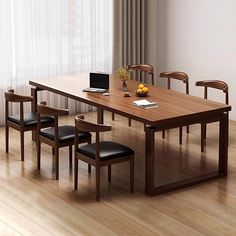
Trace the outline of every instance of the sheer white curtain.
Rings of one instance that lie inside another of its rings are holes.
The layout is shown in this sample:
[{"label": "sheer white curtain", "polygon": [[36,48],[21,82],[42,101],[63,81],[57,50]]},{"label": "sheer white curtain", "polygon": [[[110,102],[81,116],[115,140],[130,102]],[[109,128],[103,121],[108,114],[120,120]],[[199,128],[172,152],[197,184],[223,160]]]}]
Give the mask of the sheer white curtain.
[{"label": "sheer white curtain", "polygon": [[[10,87],[15,88],[16,92],[23,94],[30,94],[28,80],[35,78],[49,78],[55,76],[100,70],[100,71],[111,72],[112,66],[112,0],[0,0],[0,90],[1,94],[0,107],[0,124],[4,124],[4,91]],[[70,108],[71,112],[85,111],[90,108],[86,105],[77,103],[73,101],[69,101],[65,98],[44,92],[39,99],[46,99],[49,105]]]}]

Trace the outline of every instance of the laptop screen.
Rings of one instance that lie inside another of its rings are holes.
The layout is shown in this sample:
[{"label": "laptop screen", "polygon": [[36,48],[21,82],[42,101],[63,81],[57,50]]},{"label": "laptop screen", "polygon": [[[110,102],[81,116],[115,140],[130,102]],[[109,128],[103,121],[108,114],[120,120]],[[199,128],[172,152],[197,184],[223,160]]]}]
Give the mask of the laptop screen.
[{"label": "laptop screen", "polygon": [[90,88],[98,88],[107,89],[108,91],[109,87],[109,74],[94,73],[90,73]]}]

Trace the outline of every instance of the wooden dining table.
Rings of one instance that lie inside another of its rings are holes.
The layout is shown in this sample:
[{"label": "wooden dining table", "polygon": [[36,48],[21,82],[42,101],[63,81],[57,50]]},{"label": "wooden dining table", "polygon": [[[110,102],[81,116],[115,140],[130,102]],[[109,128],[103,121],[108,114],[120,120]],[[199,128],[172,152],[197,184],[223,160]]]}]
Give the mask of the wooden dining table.
[{"label": "wooden dining table", "polygon": [[[228,114],[231,109],[231,106],[212,101],[159,87],[148,85],[149,95],[146,99],[151,102],[157,102],[158,107],[147,109],[135,106],[131,103],[142,98],[135,97],[135,92],[139,83],[134,80],[128,81],[128,89],[131,95],[130,97],[124,97],[124,93],[121,80],[116,76],[110,76],[110,88],[109,90],[110,96],[105,96],[100,93],[83,92],[82,90],[89,86],[89,74],[81,74],[72,76],[65,76],[43,79],[33,79],[28,82],[32,86],[31,91],[34,101],[31,109],[36,112],[37,98],[37,93],[41,90],[46,90],[93,106],[97,108],[97,119],[98,123],[103,123],[103,116],[104,110],[106,110],[143,123],[145,124],[145,193],[148,195],[155,195],[179,189],[188,186],[204,182],[227,175],[228,161],[228,138],[229,134],[228,129],[229,116]],[[161,131],[165,130],[198,123],[211,123],[213,122],[219,122],[219,142],[218,165],[217,170],[209,173],[200,174],[196,176],[182,180],[177,180],[171,183],[159,186],[155,186],[154,178],[156,169],[154,164],[155,160],[155,132]]]}]

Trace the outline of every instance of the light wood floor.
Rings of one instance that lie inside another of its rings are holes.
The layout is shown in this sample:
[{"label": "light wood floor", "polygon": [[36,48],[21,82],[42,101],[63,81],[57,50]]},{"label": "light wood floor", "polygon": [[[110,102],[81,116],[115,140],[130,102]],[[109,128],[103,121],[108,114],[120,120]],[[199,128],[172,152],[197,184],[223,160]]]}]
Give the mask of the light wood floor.
[{"label": "light wood floor", "polygon": [[[0,235],[107,235],[222,235],[236,235],[236,122],[230,122],[229,169],[228,177],[206,183],[170,193],[154,197],[144,196],[144,139],[143,124],[132,121],[132,128],[128,127],[127,119],[117,115],[115,121],[111,121],[111,113],[107,113],[104,120],[115,128],[109,133],[104,134],[103,138],[120,142],[129,146],[135,150],[135,194],[129,194],[129,163],[116,164],[112,168],[112,181],[110,186],[107,182],[107,169],[103,169],[101,175],[101,203],[96,203],[95,198],[95,174],[92,168],[92,175],[88,174],[86,164],[80,162],[79,171],[79,188],[77,192],[73,191],[73,177],[68,168],[68,149],[60,149],[60,181],[53,180],[51,150],[47,145],[42,145],[42,168],[40,174],[36,169],[36,148],[35,143],[31,141],[31,134],[26,132],[25,151],[25,162],[20,161],[19,133],[11,129],[10,138],[10,154],[5,154],[5,135],[4,128],[0,128]],[[193,176],[198,173],[216,169],[218,132],[218,126],[214,124],[208,126],[207,139],[207,149],[205,154],[201,155],[200,150],[200,125],[191,126],[189,136],[184,135],[182,148],[178,143],[178,129],[167,132],[165,141],[161,139],[161,133],[156,133],[157,171],[155,182],[159,185],[188,176]],[[62,119],[61,123],[74,124],[73,117]],[[95,121],[95,112],[85,115],[88,120]]]}]

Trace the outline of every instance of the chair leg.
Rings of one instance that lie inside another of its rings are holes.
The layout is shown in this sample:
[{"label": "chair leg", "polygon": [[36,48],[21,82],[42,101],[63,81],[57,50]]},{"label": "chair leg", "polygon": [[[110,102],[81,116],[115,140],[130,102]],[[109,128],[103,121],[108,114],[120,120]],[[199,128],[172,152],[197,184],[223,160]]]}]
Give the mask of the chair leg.
[{"label": "chair leg", "polygon": [[96,167],[96,200],[99,201],[100,201],[100,167]]},{"label": "chair leg", "polygon": [[189,134],[190,131],[189,126],[190,125],[186,126],[186,132]]},{"label": "chair leg", "polygon": [[24,161],[24,132],[20,132],[20,136],[21,150],[21,161]]},{"label": "chair leg", "polygon": [[128,124],[130,127],[131,125],[131,119],[129,117]]},{"label": "chair leg", "polygon": [[206,140],[206,136],[207,126],[205,123],[204,132],[204,137]]},{"label": "chair leg", "polygon": [[9,151],[9,127],[7,124],[5,127],[5,139],[6,149],[6,153],[10,152]]},{"label": "chair leg", "polygon": [[77,190],[78,188],[78,159],[75,155],[74,160],[74,190]]},{"label": "chair leg", "polygon": [[115,113],[112,113],[112,119],[114,122],[115,118]]},{"label": "chair leg", "polygon": [[204,152],[205,143],[206,135],[206,124],[201,124],[201,152]]},{"label": "chair leg", "polygon": [[134,191],[134,157],[133,155],[130,161],[130,192],[133,193]]},{"label": "chair leg", "polygon": [[[92,165],[88,164],[88,172],[91,173],[91,166]],[[90,140],[89,139],[88,144],[91,144],[91,137]],[[115,116],[114,112],[113,114],[112,112],[112,117],[114,115]]]},{"label": "chair leg", "polygon": [[69,146],[69,169],[72,170],[72,146]]},{"label": "chair leg", "polygon": [[162,138],[165,139],[165,130],[163,130],[162,133]]},{"label": "chair leg", "polygon": [[182,139],[183,127],[179,127],[179,144],[182,145]]},{"label": "chair leg", "polygon": [[108,165],[108,182],[111,182],[111,165]]},{"label": "chair leg", "polygon": [[55,148],[55,165],[56,179],[57,181],[59,178],[59,149],[57,148]]},{"label": "chair leg", "polygon": [[41,142],[39,141],[37,141],[37,169],[40,170],[41,162]]}]

